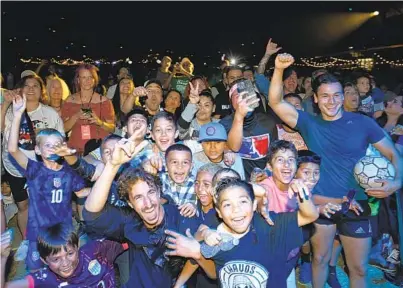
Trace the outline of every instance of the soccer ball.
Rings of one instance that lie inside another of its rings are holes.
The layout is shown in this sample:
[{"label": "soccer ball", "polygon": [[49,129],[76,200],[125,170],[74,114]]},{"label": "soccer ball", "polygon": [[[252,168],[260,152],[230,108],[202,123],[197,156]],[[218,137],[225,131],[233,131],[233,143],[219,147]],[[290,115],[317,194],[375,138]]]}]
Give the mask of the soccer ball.
[{"label": "soccer ball", "polygon": [[354,168],[354,176],[359,185],[365,189],[370,188],[378,188],[382,186],[382,183],[375,182],[375,180],[386,179],[393,180],[395,177],[395,171],[394,167],[391,162],[382,156],[365,156],[357,162]]}]

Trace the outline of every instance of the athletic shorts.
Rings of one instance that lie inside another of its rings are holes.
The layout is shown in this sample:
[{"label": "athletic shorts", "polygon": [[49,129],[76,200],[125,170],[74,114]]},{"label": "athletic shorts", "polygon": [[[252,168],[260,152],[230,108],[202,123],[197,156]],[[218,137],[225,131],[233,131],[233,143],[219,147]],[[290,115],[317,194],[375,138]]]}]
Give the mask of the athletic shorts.
[{"label": "athletic shorts", "polygon": [[21,202],[28,199],[28,195],[26,187],[25,188],[26,182],[26,178],[18,177],[16,177],[10,174],[6,171],[5,170],[9,183],[10,187],[14,200],[16,203]]},{"label": "athletic shorts", "polygon": [[[372,226],[370,220],[371,216],[359,216],[355,215],[353,211],[349,211],[345,217],[337,217],[329,219],[324,217],[321,215],[315,222],[316,224],[325,225],[336,225],[337,230],[339,235],[347,236],[354,238],[372,238]],[[368,215],[368,207],[364,207],[367,201],[358,201],[364,209],[364,215]]]}]

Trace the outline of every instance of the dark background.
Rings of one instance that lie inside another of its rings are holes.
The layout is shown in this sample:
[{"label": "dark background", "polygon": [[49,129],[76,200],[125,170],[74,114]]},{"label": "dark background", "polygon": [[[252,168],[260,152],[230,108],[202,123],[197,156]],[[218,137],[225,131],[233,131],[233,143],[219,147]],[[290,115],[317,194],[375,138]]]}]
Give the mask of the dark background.
[{"label": "dark background", "polygon": [[[83,59],[83,55],[95,59],[103,58],[114,60],[129,57],[134,61],[130,67],[134,77],[143,78],[148,69],[154,69],[159,65],[154,62],[145,64],[140,62],[150,53],[160,53],[160,55],[171,55],[176,62],[179,57],[189,56],[194,63],[196,73],[209,73],[218,66],[223,52],[227,55],[236,55],[249,64],[256,65],[262,56],[267,42],[270,37],[286,51],[297,57],[329,55],[348,50],[351,45],[357,50],[375,47],[403,43],[403,16],[387,17],[386,13],[392,9],[400,9],[401,3],[393,2],[230,2],[115,2],[1,2],[2,10],[2,53],[2,72],[9,71],[17,72],[27,68],[35,70],[37,65],[20,63],[19,58],[37,57],[50,59],[52,57]],[[372,12],[376,10],[380,11],[380,16],[371,18],[360,27],[337,40],[330,32],[323,38],[323,19],[344,13]],[[402,50],[386,50],[388,59],[402,58]],[[121,65],[101,65],[101,70],[114,73]]]}]

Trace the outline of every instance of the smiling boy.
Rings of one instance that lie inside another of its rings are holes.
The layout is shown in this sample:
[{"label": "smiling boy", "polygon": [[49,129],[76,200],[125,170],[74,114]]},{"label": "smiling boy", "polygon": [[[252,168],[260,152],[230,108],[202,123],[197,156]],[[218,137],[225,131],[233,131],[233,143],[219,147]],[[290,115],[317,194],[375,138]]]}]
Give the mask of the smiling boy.
[{"label": "smiling boy", "polygon": [[[215,203],[218,215],[224,222],[217,227],[218,232],[230,234],[233,238],[234,247],[226,251],[220,251],[211,257],[215,264],[218,279],[222,287],[236,287],[240,284],[248,284],[252,287],[286,287],[287,270],[286,263],[289,252],[303,243],[302,231],[301,226],[311,223],[317,219],[318,215],[317,209],[309,198],[298,204],[304,208],[292,213],[283,213],[275,215],[275,226],[270,226],[259,216],[254,214],[257,205],[252,186],[246,182],[236,179],[225,179],[217,184]],[[197,259],[201,259],[202,255],[199,244],[194,238],[184,236],[172,231],[167,231],[169,243],[167,247],[172,250],[167,255],[175,255]],[[293,191],[300,194],[304,185],[293,185]]]}]

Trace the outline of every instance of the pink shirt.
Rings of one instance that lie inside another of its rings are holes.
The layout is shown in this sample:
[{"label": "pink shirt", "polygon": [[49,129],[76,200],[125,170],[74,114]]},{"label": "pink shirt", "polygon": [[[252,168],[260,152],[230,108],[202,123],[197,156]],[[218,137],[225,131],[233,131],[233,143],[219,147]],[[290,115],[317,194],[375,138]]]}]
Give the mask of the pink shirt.
[{"label": "pink shirt", "polygon": [[281,191],[275,184],[272,177],[268,177],[263,181],[258,184],[264,187],[266,191],[266,195],[268,202],[268,207],[269,211],[272,211],[276,213],[291,212],[296,211],[298,208],[297,200],[294,196],[291,200],[288,196],[288,191]]}]

